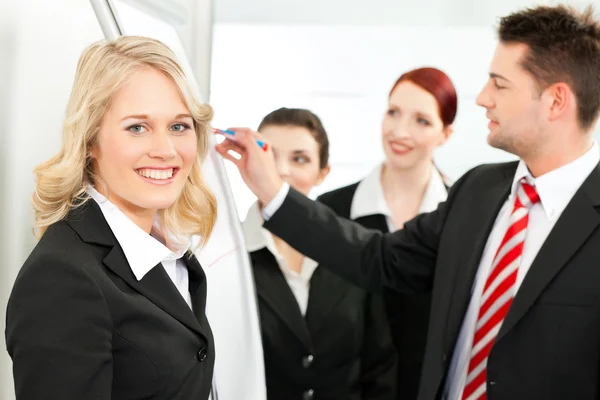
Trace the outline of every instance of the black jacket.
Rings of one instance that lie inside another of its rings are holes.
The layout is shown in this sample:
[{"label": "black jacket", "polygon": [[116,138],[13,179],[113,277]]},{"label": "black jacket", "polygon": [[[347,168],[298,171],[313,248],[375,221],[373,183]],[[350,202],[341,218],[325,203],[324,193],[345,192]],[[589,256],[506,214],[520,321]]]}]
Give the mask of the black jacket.
[{"label": "black jacket", "polygon": [[8,303],[6,329],[7,350],[12,358],[17,400],[52,400],[207,399],[210,392],[215,354],[212,333],[205,315],[206,283],[204,272],[195,257],[186,258],[194,313],[179,293],[160,263],[137,282],[122,250],[95,201],[91,200],[69,214],[66,219],[49,227],[19,272]]},{"label": "black jacket", "polygon": [[[517,163],[480,166],[465,174],[451,189],[447,200],[434,212],[420,215],[405,225],[404,229],[385,235],[339,217],[330,209],[291,190],[281,207],[264,226],[309,257],[320,262],[340,275],[373,291],[386,287],[408,293],[432,291],[433,295],[428,337],[419,395],[419,400],[433,400],[441,397],[455,345],[470,300],[472,287],[485,245],[498,213],[509,194]],[[600,167],[596,167],[578,190],[555,224],[524,278],[492,347],[487,366],[487,398],[491,400],[530,400],[597,399],[600,395],[600,192]]]},{"label": "black jacket", "polygon": [[391,400],[395,398],[396,360],[387,324],[384,308],[380,297],[371,295],[320,266],[315,270],[310,281],[309,297],[306,316],[302,316],[299,306],[274,256],[266,247],[250,253],[258,296],[267,386],[268,400],[342,400]]}]

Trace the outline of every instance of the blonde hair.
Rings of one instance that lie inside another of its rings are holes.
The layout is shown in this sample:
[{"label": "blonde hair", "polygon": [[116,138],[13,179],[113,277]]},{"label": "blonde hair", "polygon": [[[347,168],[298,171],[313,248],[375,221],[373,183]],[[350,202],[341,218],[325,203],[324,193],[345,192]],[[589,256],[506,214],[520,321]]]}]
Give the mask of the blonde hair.
[{"label": "blonde hair", "polygon": [[36,188],[32,201],[35,212],[35,226],[38,237],[42,236],[50,225],[64,219],[70,210],[90,200],[85,188],[95,182],[91,161],[91,150],[96,141],[103,116],[109,108],[113,96],[139,68],[153,68],[160,71],[173,80],[193,118],[198,142],[197,157],[179,198],[168,208],[159,212],[162,228],[178,237],[200,235],[202,245],[208,240],[216,219],[216,199],[205,183],[201,168],[208,151],[210,124],[213,113],[212,108],[197,99],[174,53],[161,42],[146,37],[124,36],[112,41],[103,40],[86,47],[80,58],[64,121],[62,147],[58,154],[35,168]]}]

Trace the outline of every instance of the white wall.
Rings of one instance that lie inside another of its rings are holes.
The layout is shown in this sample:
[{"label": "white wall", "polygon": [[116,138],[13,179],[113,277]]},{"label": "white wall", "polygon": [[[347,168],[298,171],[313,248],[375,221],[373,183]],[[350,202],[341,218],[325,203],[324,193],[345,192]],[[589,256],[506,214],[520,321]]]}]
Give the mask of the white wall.
[{"label": "white wall", "polygon": [[[215,0],[215,19],[216,23],[273,24],[363,25],[422,26],[479,26],[488,27],[497,22],[497,18],[519,8],[539,4],[556,4],[557,0],[504,0],[500,1],[482,0],[311,0],[296,1],[291,0]],[[593,3],[599,4],[598,0],[566,0],[562,2],[577,6],[581,6]]]}]

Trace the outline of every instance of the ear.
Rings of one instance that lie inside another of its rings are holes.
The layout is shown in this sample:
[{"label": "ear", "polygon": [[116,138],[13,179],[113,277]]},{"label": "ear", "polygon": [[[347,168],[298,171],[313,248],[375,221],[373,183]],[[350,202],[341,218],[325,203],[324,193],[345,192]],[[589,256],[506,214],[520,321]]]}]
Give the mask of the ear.
[{"label": "ear", "polygon": [[443,145],[450,137],[454,131],[453,126],[454,125],[448,125],[442,129],[442,138],[440,141],[439,146]]},{"label": "ear", "polygon": [[315,185],[316,186],[318,186],[322,183],[329,173],[331,168],[329,165],[327,165],[319,171],[319,173],[317,181]]},{"label": "ear", "polygon": [[543,105],[548,113],[548,118],[551,122],[564,116],[574,105],[574,95],[570,87],[565,82],[560,82],[549,86],[542,94],[541,99]]},{"label": "ear", "polygon": [[97,144],[94,144],[88,151],[88,152],[87,156],[92,159],[97,159],[98,157],[98,148]]}]

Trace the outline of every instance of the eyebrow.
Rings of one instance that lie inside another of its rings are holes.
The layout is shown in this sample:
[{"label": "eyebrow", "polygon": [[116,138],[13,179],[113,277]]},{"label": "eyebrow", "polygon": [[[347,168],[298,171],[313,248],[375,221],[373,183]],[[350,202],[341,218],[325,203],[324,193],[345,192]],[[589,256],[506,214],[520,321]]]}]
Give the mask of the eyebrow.
[{"label": "eyebrow", "polygon": [[422,112],[418,111],[414,113],[418,115],[418,116],[426,119],[430,120],[434,119],[429,114]]},{"label": "eyebrow", "polygon": [[510,80],[503,76],[499,74],[492,72],[489,73],[490,78],[493,78],[500,79],[504,80],[508,82],[512,82]]},{"label": "eyebrow", "polygon": [[[149,119],[149,116],[146,114],[137,114],[133,115],[129,115],[125,117],[120,121],[123,121],[129,119],[139,119],[143,120],[145,119]],[[178,119],[187,118],[193,119],[193,118],[190,114],[185,113],[176,115],[174,119]]]},{"label": "eyebrow", "polygon": [[[424,118],[430,121],[434,119],[430,114],[421,111],[415,110],[411,110],[412,113],[422,118]],[[394,103],[389,103],[389,107],[387,108],[393,108],[399,110],[401,110],[401,107],[398,106],[393,104]]]},{"label": "eyebrow", "polygon": [[292,152],[293,155],[296,156],[301,155],[309,157],[311,156],[311,152],[309,150],[303,149],[297,149]]},{"label": "eyebrow", "polygon": [[[310,155],[310,151],[305,149],[295,149],[297,150],[293,150],[292,153],[294,155]],[[273,147],[272,151],[275,153],[278,151]]]}]

